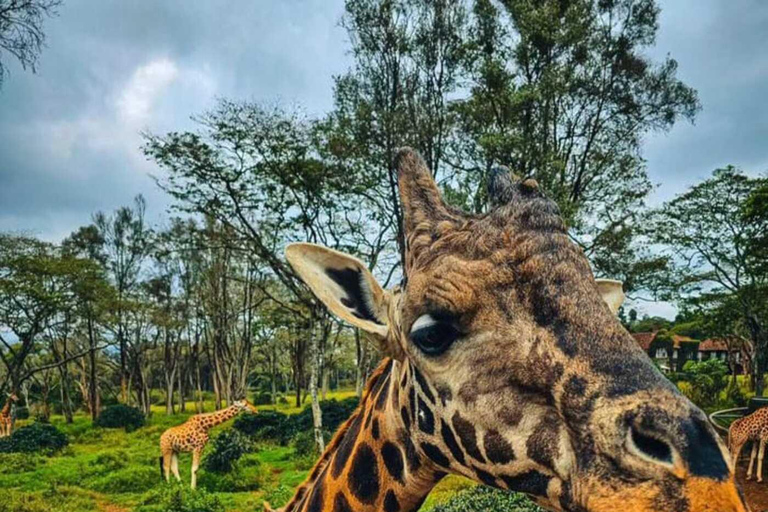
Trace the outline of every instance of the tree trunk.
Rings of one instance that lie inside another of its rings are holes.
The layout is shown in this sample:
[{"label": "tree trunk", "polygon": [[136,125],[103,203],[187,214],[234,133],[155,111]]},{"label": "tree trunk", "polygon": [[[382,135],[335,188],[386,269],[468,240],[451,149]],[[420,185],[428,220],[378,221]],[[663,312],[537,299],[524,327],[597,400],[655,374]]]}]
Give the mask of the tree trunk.
[{"label": "tree trunk", "polygon": [[96,348],[93,321],[91,315],[89,314],[87,319],[87,323],[89,340],[89,358],[90,362],[89,389],[89,408],[91,413],[91,417],[94,422],[97,418],[100,411],[100,401],[98,397],[96,365]]}]

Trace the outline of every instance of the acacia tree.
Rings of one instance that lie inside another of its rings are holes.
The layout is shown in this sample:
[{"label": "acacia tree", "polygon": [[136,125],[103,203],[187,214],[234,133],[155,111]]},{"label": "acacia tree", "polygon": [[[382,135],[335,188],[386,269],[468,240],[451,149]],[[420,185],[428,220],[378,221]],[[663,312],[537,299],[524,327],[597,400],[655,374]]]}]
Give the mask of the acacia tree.
[{"label": "acacia tree", "polygon": [[639,234],[639,216],[651,186],[643,164],[641,149],[642,137],[649,132],[668,129],[680,118],[692,119],[699,108],[696,92],[676,78],[677,63],[669,57],[657,64],[644,54],[645,50],[655,44],[659,10],[654,0],[543,0],[510,0],[498,3],[490,0],[475,0],[473,9],[468,72],[471,77],[471,95],[455,105],[461,119],[457,160],[467,168],[464,187],[474,192],[474,206],[478,211],[485,206],[484,181],[492,165],[508,165],[521,176],[533,176],[557,202],[577,242],[582,246],[598,273],[622,279],[628,289],[642,288],[647,271],[662,264],[633,243]]},{"label": "acacia tree", "polygon": [[[350,178],[343,168],[325,163],[316,147],[314,125],[295,113],[285,112],[278,108],[268,109],[256,104],[221,101],[215,110],[196,118],[201,130],[197,133],[170,133],[164,136],[147,135],[144,150],[166,173],[157,183],[176,200],[176,207],[183,211],[203,216],[214,226],[227,234],[215,248],[222,268],[214,274],[211,289],[218,298],[215,304],[222,309],[211,329],[214,339],[209,348],[215,364],[226,360],[232,346],[230,332],[234,324],[227,315],[235,305],[229,302],[228,279],[236,254],[247,254],[246,265],[257,264],[254,268],[245,272],[246,276],[255,270],[263,279],[249,279],[241,311],[249,315],[254,305],[251,286],[259,288],[260,294],[294,314],[303,336],[311,340],[310,390],[317,443],[322,446],[322,422],[317,393],[324,346],[331,331],[327,315],[283,259],[283,247],[290,241],[309,241],[342,248],[350,221],[340,214],[348,205],[344,192]],[[272,283],[279,284],[287,300],[283,300],[269,290]],[[241,333],[250,337],[250,330]],[[248,362],[240,359],[239,366]]]},{"label": "acacia tree", "polygon": [[697,297],[736,308],[745,326],[755,350],[753,369],[757,395],[763,395],[763,375],[766,369],[768,342],[767,324],[768,310],[765,299],[768,288],[767,253],[754,250],[754,244],[768,229],[768,216],[745,214],[749,198],[766,183],[765,179],[751,178],[731,166],[714,171],[712,178],[690,188],[687,192],[666,203],[651,214],[647,230],[650,239],[662,246],[669,260],[668,271],[665,275],[665,298],[669,298],[674,294],[686,301]]}]

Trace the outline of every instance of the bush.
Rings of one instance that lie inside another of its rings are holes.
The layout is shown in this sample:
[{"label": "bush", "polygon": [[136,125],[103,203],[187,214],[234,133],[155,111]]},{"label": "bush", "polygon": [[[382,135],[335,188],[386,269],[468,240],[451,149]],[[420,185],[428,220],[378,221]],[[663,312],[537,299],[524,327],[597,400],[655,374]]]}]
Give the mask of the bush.
[{"label": "bush", "polygon": [[155,486],[160,480],[160,474],[157,467],[141,466],[136,467],[128,467],[111,472],[96,480],[88,487],[99,492],[111,494],[144,492]]},{"label": "bush", "polygon": [[24,420],[29,419],[30,415],[29,408],[25,406],[23,407],[17,406],[15,410],[15,415],[16,419],[20,420]]},{"label": "bush", "polygon": [[261,392],[255,394],[253,400],[253,405],[272,405],[272,398],[271,393],[267,392]]},{"label": "bush", "polygon": [[431,512],[466,512],[470,511],[497,512],[545,512],[522,494],[520,494],[497,490],[482,486],[478,486],[468,490],[461,491],[445,503],[438,505],[431,509]]},{"label": "bush", "polygon": [[233,425],[236,430],[255,439],[275,441],[286,445],[294,433],[289,431],[291,427],[288,423],[288,416],[282,413],[275,411],[266,410],[262,411],[258,414],[247,414],[238,416]]},{"label": "bush", "polygon": [[105,408],[97,418],[93,425],[105,428],[124,428],[126,432],[131,432],[141,427],[145,424],[145,420],[144,416],[139,409],[122,404],[117,404]]},{"label": "bush", "polygon": [[34,423],[33,424],[23,427],[13,432],[11,436],[0,439],[0,453],[37,452],[52,453],[62,449],[68,445],[68,440],[66,435],[50,424]]},{"label": "bush", "polygon": [[191,490],[186,484],[174,482],[161,487],[144,498],[141,505],[136,508],[136,512],[225,512],[224,506],[219,498],[210,494],[204,489]]},{"label": "bush", "polygon": [[251,440],[245,435],[237,430],[229,429],[222,432],[214,438],[212,443],[213,449],[203,460],[202,466],[209,471],[220,473],[227,473],[233,470],[234,465],[243,455],[252,451],[253,447]]},{"label": "bush", "polygon": [[287,486],[281,484],[268,490],[264,496],[264,501],[268,502],[273,508],[283,507],[294,495],[294,490]]},{"label": "bush", "polygon": [[125,468],[127,465],[128,456],[126,452],[122,450],[116,451],[107,451],[99,453],[95,459],[91,462],[91,466],[104,470],[104,472],[110,472]]},{"label": "bush", "polygon": [[250,492],[260,490],[267,480],[267,476],[259,461],[255,457],[247,456],[232,464],[232,470],[226,473],[206,472],[205,471],[198,474],[198,479],[199,487],[211,492]]},{"label": "bush", "polygon": [[728,369],[723,361],[716,359],[710,359],[705,361],[690,361],[686,362],[683,368],[683,379],[689,385],[681,389],[694,403],[703,408],[716,404],[718,402],[720,394],[725,388],[727,384],[727,375]]},{"label": "bush", "polygon": [[2,467],[5,472],[12,474],[34,471],[40,462],[37,456],[24,453],[2,453],[0,456],[0,467]]}]

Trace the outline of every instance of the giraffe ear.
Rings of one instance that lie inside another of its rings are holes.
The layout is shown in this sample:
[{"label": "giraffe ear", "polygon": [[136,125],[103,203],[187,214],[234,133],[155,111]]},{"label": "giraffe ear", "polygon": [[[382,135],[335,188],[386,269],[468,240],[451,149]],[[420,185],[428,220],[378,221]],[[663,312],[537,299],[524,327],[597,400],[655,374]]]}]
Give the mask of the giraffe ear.
[{"label": "giraffe ear", "polygon": [[623,283],[620,281],[608,279],[596,279],[598,290],[604,300],[614,314],[617,314],[626,297],[623,291]]},{"label": "giraffe ear", "polygon": [[352,256],[324,247],[307,243],[293,243],[286,248],[286,258],[298,275],[329,310],[341,319],[365,331],[385,338],[389,331],[388,314],[389,293],[384,291],[364,264]]}]

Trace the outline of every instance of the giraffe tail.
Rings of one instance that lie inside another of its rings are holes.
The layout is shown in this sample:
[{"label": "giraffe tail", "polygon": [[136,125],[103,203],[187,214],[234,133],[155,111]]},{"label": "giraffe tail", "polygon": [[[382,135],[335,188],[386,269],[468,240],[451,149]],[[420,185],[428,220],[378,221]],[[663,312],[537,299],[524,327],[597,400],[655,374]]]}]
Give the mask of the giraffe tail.
[{"label": "giraffe tail", "polygon": [[164,479],[164,457],[161,455],[159,458],[159,465],[161,477],[162,478]]}]

